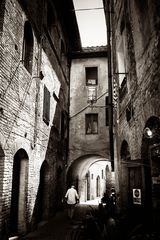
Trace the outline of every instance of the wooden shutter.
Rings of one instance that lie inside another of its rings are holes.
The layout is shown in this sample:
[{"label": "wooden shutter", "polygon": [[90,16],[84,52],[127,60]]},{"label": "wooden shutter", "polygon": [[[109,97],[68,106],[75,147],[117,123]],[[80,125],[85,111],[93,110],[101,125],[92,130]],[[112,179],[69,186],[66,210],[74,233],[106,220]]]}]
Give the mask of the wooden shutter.
[{"label": "wooden shutter", "polygon": [[44,93],[43,108],[43,119],[46,124],[49,125],[50,117],[50,93],[47,88],[48,87],[44,86]]}]

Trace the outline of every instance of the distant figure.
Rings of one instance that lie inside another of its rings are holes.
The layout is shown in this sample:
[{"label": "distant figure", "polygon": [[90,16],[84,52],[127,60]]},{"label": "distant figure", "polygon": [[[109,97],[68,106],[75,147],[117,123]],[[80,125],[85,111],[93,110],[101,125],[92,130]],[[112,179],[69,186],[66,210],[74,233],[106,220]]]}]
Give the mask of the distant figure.
[{"label": "distant figure", "polygon": [[111,188],[110,201],[110,205],[111,215],[112,217],[115,216],[116,212],[116,208],[117,198],[116,193],[114,188]]},{"label": "distant figure", "polygon": [[101,199],[101,203],[104,204],[108,204],[109,200],[109,195],[106,193],[104,193],[103,197]]},{"label": "distant figure", "polygon": [[65,196],[68,208],[68,215],[69,219],[73,220],[71,219],[73,219],[74,211],[76,203],[80,202],[79,201],[79,196],[73,184],[71,187],[71,188],[68,189]]},{"label": "distant figure", "polygon": [[114,206],[116,204],[117,196],[116,198],[116,193],[114,188],[111,188],[111,191],[110,198]]}]

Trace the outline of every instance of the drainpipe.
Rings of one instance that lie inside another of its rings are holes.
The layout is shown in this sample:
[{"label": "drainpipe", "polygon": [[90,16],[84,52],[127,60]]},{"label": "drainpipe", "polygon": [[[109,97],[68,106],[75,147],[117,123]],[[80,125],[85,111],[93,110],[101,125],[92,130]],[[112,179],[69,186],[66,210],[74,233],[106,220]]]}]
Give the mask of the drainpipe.
[{"label": "drainpipe", "polygon": [[111,12],[112,8],[111,3],[112,0],[106,0],[106,17],[107,33],[107,37],[108,55],[108,103],[109,121],[109,134],[110,148],[110,152],[111,168],[113,172],[114,170],[114,147],[113,130],[113,105],[112,98],[113,100],[112,91],[112,72],[111,55]]}]

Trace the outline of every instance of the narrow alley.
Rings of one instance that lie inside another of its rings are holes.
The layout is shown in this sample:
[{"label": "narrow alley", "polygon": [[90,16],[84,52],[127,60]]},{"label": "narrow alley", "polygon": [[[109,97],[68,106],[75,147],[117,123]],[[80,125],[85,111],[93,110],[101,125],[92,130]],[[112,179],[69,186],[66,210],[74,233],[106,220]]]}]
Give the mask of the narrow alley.
[{"label": "narrow alley", "polygon": [[[0,0],[0,7],[0,240],[42,240],[160,240],[160,60],[160,0],[27,0]],[[74,209],[75,213],[72,220]]]}]

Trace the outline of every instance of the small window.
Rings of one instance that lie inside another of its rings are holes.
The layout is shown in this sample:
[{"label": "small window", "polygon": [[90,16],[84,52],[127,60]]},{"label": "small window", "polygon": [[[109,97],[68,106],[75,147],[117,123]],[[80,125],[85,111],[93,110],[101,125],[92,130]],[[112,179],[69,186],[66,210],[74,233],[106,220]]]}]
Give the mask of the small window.
[{"label": "small window", "polygon": [[50,117],[50,93],[46,86],[44,86],[44,93],[43,108],[43,119],[46,124],[49,125]]},{"label": "small window", "polygon": [[127,58],[128,52],[126,42],[126,34],[125,21],[123,16],[121,23],[120,30],[121,33],[119,41],[117,45],[118,46],[117,51],[117,57],[118,69],[119,81],[119,85],[121,85],[123,81],[124,78],[126,78],[127,70]]},{"label": "small window", "polygon": [[130,102],[127,107],[126,112],[126,118],[127,122],[129,122],[133,116],[134,115],[133,106],[131,102]]},{"label": "small window", "polygon": [[86,134],[97,134],[98,132],[98,114],[86,114]]},{"label": "small window", "polygon": [[26,20],[24,27],[24,32],[23,49],[23,53],[22,60],[23,58],[23,63],[25,67],[31,75],[32,71],[33,55],[33,35],[31,26],[29,22],[27,21]]},{"label": "small window", "polygon": [[87,67],[85,68],[86,72],[86,85],[97,85],[98,81],[98,72],[97,67]]},{"label": "small window", "polygon": [[102,168],[102,179],[104,179],[104,172]]}]

